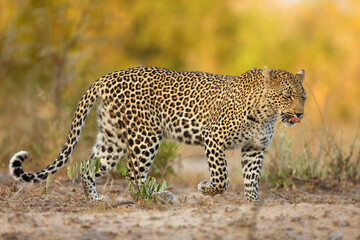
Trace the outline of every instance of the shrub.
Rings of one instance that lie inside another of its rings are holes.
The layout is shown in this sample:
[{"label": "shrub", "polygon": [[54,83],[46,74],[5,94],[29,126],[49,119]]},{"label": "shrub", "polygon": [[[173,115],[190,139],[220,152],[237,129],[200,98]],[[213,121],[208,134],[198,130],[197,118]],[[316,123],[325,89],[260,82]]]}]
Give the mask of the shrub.
[{"label": "shrub", "polygon": [[163,140],[159,149],[157,153],[151,168],[150,175],[151,175],[157,178],[163,178],[172,174],[174,174],[173,163],[174,158],[177,156],[177,152],[179,148],[179,145],[175,142],[174,142],[167,140]]},{"label": "shrub", "polygon": [[275,188],[284,187],[297,184],[313,184],[317,185],[324,184],[335,184],[340,188],[344,188],[346,183],[358,184],[360,179],[359,170],[360,172],[360,148],[355,154],[355,144],[358,134],[356,134],[353,143],[350,147],[349,151],[344,150],[331,134],[328,133],[324,134],[325,141],[321,142],[316,152],[311,152],[306,144],[304,144],[302,154],[295,155],[291,149],[291,140],[286,140],[286,134],[281,132],[279,140],[272,146],[272,150],[276,153],[270,156],[269,167],[262,172],[264,179],[270,186]]}]

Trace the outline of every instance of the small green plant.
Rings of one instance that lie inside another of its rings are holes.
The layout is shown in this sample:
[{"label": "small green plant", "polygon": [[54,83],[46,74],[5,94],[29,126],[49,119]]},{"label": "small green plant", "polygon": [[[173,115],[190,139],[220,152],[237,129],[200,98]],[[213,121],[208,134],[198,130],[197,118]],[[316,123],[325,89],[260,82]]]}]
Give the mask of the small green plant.
[{"label": "small green plant", "polygon": [[155,202],[156,204],[158,201],[158,194],[163,192],[166,191],[168,184],[164,179],[162,183],[157,184],[157,182],[156,178],[148,176],[147,180],[140,188],[140,189],[135,186],[130,182],[129,181],[128,189],[132,196],[134,201],[143,200],[151,200]]},{"label": "small green plant", "polygon": [[[165,180],[161,183],[157,184],[157,182],[156,178],[152,177],[149,176],[144,184],[140,184],[136,181],[128,181],[128,191],[134,201],[145,200],[151,200],[155,202],[156,204],[158,201],[158,194],[163,192],[166,191],[168,184]],[[122,179],[129,179],[129,175],[128,175],[130,170],[126,167],[126,163],[125,161],[121,161],[116,167],[115,171],[121,174]]]},{"label": "small green plant", "polygon": [[126,180],[127,176],[128,176],[129,170],[126,166],[127,156],[126,159],[122,160],[117,164],[113,170],[113,172],[120,175],[123,180]]},{"label": "small green plant", "polygon": [[48,190],[50,186],[53,176],[53,174],[49,174],[47,179],[46,182],[44,189],[44,190],[43,194],[47,194],[48,192]]}]

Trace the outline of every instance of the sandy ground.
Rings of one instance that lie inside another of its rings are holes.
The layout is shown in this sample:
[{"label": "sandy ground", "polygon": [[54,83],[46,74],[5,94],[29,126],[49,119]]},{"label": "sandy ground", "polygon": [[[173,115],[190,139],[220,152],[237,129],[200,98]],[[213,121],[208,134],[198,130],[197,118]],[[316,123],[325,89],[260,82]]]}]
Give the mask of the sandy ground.
[{"label": "sandy ground", "polygon": [[[342,193],[331,191],[318,191],[310,193],[303,190],[291,191],[273,191],[262,188],[260,194],[264,201],[260,203],[247,203],[243,201],[242,193],[231,190],[222,195],[211,198],[200,194],[196,191],[195,187],[170,185],[170,190],[177,196],[175,204],[162,205],[148,204],[134,204],[111,207],[108,203],[90,204],[86,202],[82,191],[81,184],[71,182],[65,176],[53,181],[47,194],[43,194],[44,184],[30,185],[18,183],[11,180],[7,174],[0,174],[0,239],[360,239],[360,191],[355,188]],[[99,190],[112,198],[116,202],[121,202],[132,199],[125,190],[125,185],[119,180],[114,181],[112,185],[104,179],[98,186]]]}]

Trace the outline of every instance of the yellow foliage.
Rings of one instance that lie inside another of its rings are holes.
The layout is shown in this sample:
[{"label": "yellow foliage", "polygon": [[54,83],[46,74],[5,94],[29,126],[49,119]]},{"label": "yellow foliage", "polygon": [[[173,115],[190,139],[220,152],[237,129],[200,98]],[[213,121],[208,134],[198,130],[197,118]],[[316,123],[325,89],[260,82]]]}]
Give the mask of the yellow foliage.
[{"label": "yellow foliage", "polygon": [[[326,112],[333,123],[338,124],[346,123],[348,127],[355,126],[360,116],[360,86],[359,81],[360,67],[360,4],[358,0],[338,1],[315,0],[311,1],[283,0],[266,1],[208,0],[193,0],[171,1],[161,0],[147,1],[109,0],[105,1],[69,0],[48,1],[24,0],[0,0],[0,106],[1,113],[0,130],[0,151],[7,147],[7,143],[16,136],[28,139],[23,141],[30,144],[34,136],[45,138],[36,134],[30,129],[40,129],[51,116],[54,120],[62,118],[68,121],[77,102],[89,84],[101,76],[112,71],[142,65],[164,67],[179,70],[194,70],[233,75],[240,74],[253,67],[261,68],[265,65],[271,68],[279,68],[294,72],[305,69],[307,74],[306,85],[309,97],[306,105],[309,124],[317,128],[322,124],[322,115],[327,101],[328,106]],[[3,155],[9,156],[7,152],[14,152],[19,149],[14,146]],[[42,105],[44,99],[49,102]]]}]

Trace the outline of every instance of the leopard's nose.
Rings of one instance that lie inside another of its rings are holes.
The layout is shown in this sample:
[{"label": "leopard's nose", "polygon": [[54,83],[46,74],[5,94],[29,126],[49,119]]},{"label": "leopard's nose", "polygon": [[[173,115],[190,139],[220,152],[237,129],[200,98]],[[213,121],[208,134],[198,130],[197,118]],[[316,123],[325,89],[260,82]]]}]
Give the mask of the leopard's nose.
[{"label": "leopard's nose", "polygon": [[304,114],[305,113],[295,113],[298,118],[301,119],[302,119],[302,118]]}]

